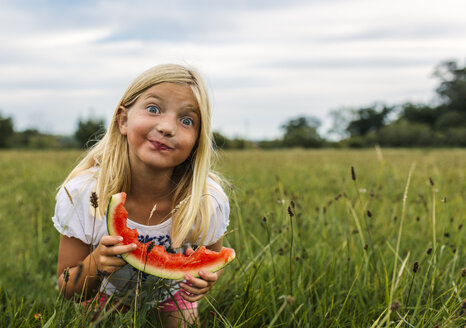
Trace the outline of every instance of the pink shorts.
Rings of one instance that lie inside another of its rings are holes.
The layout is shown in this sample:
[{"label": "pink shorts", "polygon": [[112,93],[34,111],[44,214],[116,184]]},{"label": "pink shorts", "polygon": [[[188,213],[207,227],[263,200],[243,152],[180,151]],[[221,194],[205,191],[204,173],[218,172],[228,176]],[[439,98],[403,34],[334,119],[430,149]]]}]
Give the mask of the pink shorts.
[{"label": "pink shorts", "polygon": [[[180,310],[192,309],[196,309],[198,305],[197,302],[191,302],[184,300],[181,296],[182,291],[180,289],[168,299],[158,305],[156,308],[162,312],[172,312]],[[112,305],[116,307],[118,311],[126,313],[130,308],[130,306],[126,304],[117,304],[119,303],[117,299],[112,299]],[[99,303],[99,309],[103,309],[110,299],[110,296],[105,294],[100,294]],[[90,305],[93,301],[89,300],[83,303],[84,306]]]}]

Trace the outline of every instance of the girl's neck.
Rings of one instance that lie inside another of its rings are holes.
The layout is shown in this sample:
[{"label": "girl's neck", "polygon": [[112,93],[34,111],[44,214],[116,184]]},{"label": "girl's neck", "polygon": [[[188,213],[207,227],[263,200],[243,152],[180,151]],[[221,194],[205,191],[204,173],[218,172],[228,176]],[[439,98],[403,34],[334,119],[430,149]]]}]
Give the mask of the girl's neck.
[{"label": "girl's neck", "polygon": [[137,199],[139,203],[147,201],[152,202],[155,200],[162,200],[171,199],[174,189],[174,185],[172,179],[172,170],[164,171],[158,171],[132,170],[131,177],[131,187],[128,196],[133,199]]}]

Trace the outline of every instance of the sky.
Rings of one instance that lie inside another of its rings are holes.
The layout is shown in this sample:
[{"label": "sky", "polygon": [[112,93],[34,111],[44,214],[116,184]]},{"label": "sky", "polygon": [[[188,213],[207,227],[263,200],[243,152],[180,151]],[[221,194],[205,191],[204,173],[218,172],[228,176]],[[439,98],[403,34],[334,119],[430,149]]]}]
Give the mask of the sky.
[{"label": "sky", "polygon": [[405,102],[428,103],[435,101],[435,91],[438,81],[433,75],[435,67],[445,60],[454,60],[463,65],[466,58],[466,0],[423,1],[403,0],[267,0],[218,0],[124,1],[110,0],[80,1],[0,0],[0,115],[12,117],[16,130],[35,128],[44,133],[71,134],[76,130],[78,119],[103,118],[107,124],[120,99],[130,82],[143,71],[157,64],[174,63],[195,67],[206,79],[212,102],[213,128],[229,137],[239,137],[251,139],[272,139],[282,135],[281,126],[289,120],[301,116],[312,116],[322,121],[320,132],[324,135],[331,125],[330,111],[368,106],[375,103],[400,104]]}]

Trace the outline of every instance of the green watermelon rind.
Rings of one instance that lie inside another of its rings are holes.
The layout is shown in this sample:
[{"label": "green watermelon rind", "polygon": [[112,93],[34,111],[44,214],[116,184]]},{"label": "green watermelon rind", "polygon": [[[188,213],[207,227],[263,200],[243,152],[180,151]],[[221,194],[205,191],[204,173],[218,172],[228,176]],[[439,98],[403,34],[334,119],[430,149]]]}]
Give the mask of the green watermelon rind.
[{"label": "green watermelon rind", "polygon": [[[135,268],[146,273],[163,278],[174,280],[183,280],[187,274],[188,274],[194,277],[199,277],[199,271],[215,272],[221,269],[231,262],[235,257],[235,253],[233,249],[223,247],[220,252],[216,252],[208,250],[204,247],[201,247],[194,253],[200,256],[204,255],[207,251],[210,254],[218,254],[217,261],[188,270],[180,268],[176,270],[159,267],[155,267],[144,262],[144,260],[133,254],[135,251],[123,254],[121,256],[126,262]],[[119,193],[111,196],[107,209],[107,228],[109,235],[118,235],[112,223],[114,221],[113,216],[115,210],[122,202],[123,193]],[[153,250],[150,252],[149,257],[154,255],[156,251],[161,252],[169,258],[172,256],[180,256],[175,254],[168,254],[163,246],[154,246]],[[148,244],[143,244],[136,240],[126,241],[124,240],[120,245],[128,244],[133,242],[137,244],[139,250],[146,248]],[[187,264],[190,257],[184,256],[186,259]]]}]

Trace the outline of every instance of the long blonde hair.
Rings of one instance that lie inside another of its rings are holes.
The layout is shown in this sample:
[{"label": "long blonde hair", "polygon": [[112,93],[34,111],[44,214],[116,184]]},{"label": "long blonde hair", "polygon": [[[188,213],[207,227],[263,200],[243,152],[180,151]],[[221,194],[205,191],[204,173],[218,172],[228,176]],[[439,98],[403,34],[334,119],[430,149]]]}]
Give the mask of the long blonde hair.
[{"label": "long blonde hair", "polygon": [[120,133],[118,122],[119,106],[130,108],[144,91],[157,84],[165,82],[186,84],[190,87],[197,101],[201,118],[201,125],[198,139],[190,156],[185,162],[176,167],[173,174],[177,182],[172,204],[172,222],[171,233],[172,247],[177,248],[185,241],[195,243],[200,239],[202,244],[207,235],[212,207],[210,197],[205,197],[208,193],[207,185],[208,175],[220,182],[219,177],[210,170],[212,157],[214,152],[212,145],[211,116],[210,105],[206,87],[202,78],[195,70],[183,66],[172,64],[166,64],[153,67],[145,71],[133,81],[125,92],[114,113],[108,129],[103,138],[90,149],[85,156],[67,177],[64,183],[93,167],[101,167],[97,172],[95,191],[99,198],[99,205],[98,212],[100,216],[104,215],[111,195],[122,191],[126,192],[130,191],[131,179],[127,138]]}]

